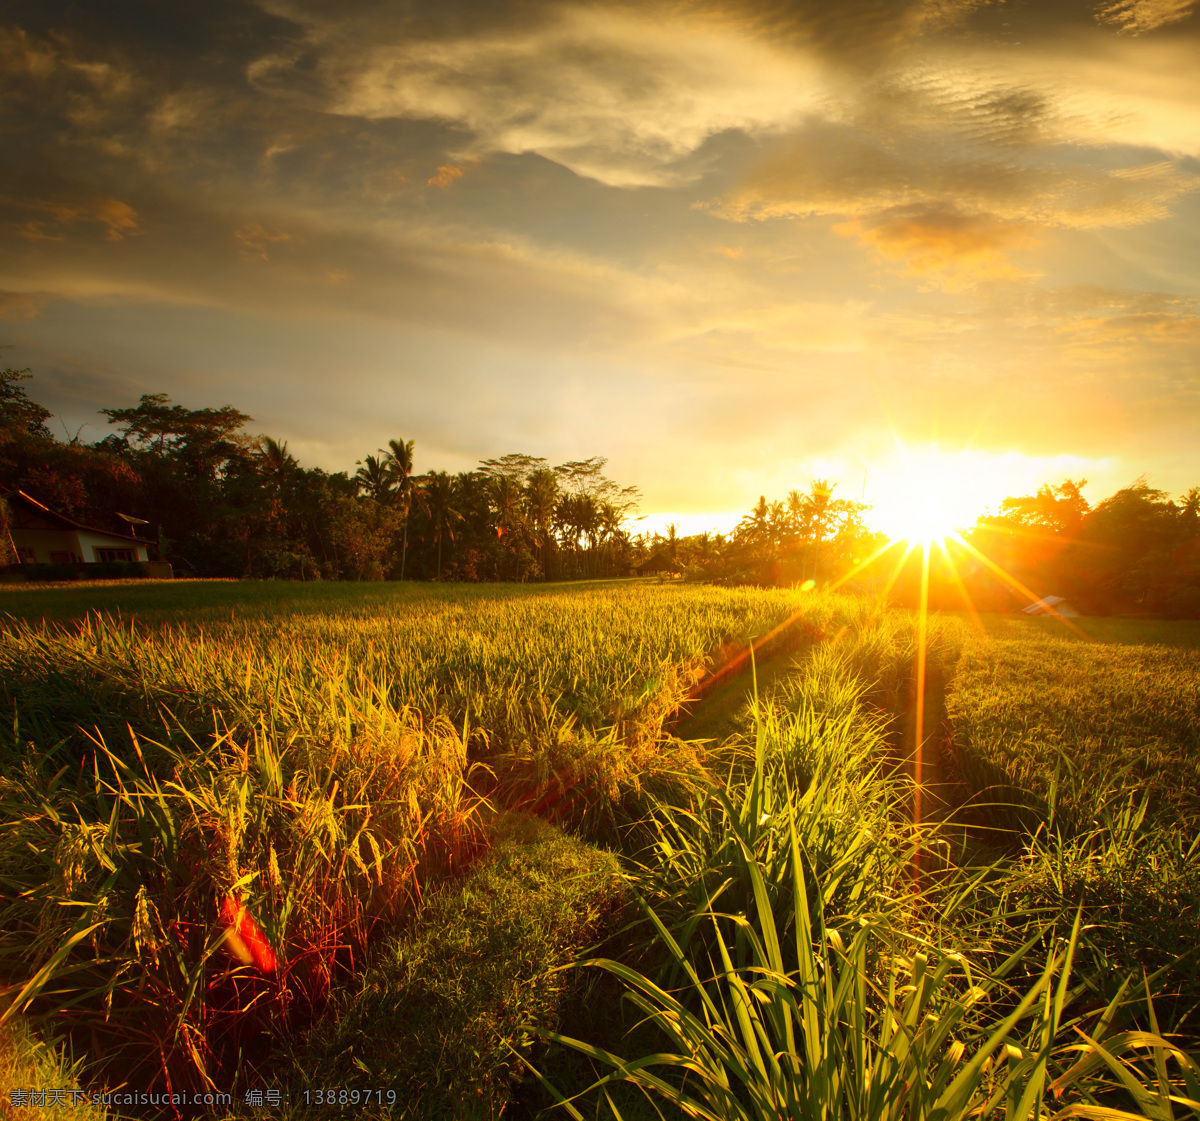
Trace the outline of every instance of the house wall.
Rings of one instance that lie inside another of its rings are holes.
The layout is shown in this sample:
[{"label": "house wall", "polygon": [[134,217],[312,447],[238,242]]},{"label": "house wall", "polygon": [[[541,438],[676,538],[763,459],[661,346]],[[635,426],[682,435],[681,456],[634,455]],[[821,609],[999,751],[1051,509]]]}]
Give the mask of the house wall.
[{"label": "house wall", "polygon": [[14,525],[10,528],[13,542],[20,554],[24,549],[32,550],[34,562],[51,563],[52,553],[69,553],[70,559],[65,563],[75,563],[93,560],[92,556],[83,553],[77,532],[68,530],[22,528]]},{"label": "house wall", "polygon": [[91,533],[84,531],[79,531],[78,536],[84,561],[89,563],[99,561],[100,557],[94,552],[98,548],[134,549],[134,560],[143,561],[148,560],[147,548],[142,545],[136,545],[128,540],[118,537]]},{"label": "house wall", "polygon": [[32,550],[34,563],[52,563],[52,554],[69,554],[68,559],[64,563],[95,563],[101,559],[95,551],[100,548],[133,549],[135,561],[148,561],[147,548],[120,537],[73,530],[21,528],[13,526],[11,530],[13,542],[19,553],[26,549]]}]

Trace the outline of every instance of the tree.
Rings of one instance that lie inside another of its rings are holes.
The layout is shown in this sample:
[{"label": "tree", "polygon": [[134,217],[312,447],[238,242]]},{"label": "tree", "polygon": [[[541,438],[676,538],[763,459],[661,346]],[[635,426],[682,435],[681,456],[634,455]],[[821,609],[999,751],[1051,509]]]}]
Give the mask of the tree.
[{"label": "tree", "polygon": [[813,558],[812,579],[817,581],[823,541],[838,510],[833,503],[832,493],[836,484],[830,484],[826,479],[818,479],[811,482],[809,494],[805,500],[805,509],[813,542]]},{"label": "tree", "polygon": [[137,406],[124,409],[101,409],[101,414],[108,417],[109,423],[120,428],[123,436],[134,445],[161,454],[189,449],[201,450],[228,439],[253,418],[227,405],[219,409],[190,410],[181,405],[172,405],[168,394],[143,394]]},{"label": "tree", "polygon": [[1087,501],[1081,494],[1082,487],[1086,485],[1086,478],[1075,481],[1067,479],[1057,487],[1043,485],[1034,496],[1008,497],[1000,505],[1000,517],[1016,525],[1056,533],[1075,532],[1090,509]]},{"label": "tree", "polygon": [[25,388],[20,383],[31,378],[29,368],[18,370],[6,367],[0,374],[0,441],[22,433],[43,440],[53,440],[52,435],[45,422],[53,415],[50,411],[28,398]]},{"label": "tree", "polygon": [[547,460],[522,453],[509,453],[497,459],[490,459],[481,461],[479,473],[489,478],[508,477],[521,486],[526,485],[531,476],[536,472],[546,468]]},{"label": "tree", "polygon": [[556,506],[559,498],[558,481],[554,472],[543,467],[531,472],[526,485],[526,501],[535,541],[540,553],[541,566],[545,580],[551,579],[551,553],[554,542],[552,528]]},{"label": "tree", "polygon": [[396,486],[396,477],[391,465],[386,458],[377,459],[371,455],[365,457],[365,464],[359,467],[355,477],[358,486],[377,502],[385,502],[394,494]]},{"label": "tree", "polygon": [[424,477],[423,484],[430,527],[430,534],[436,546],[437,552],[436,579],[441,580],[443,542],[447,539],[454,541],[454,526],[463,519],[455,503],[455,481],[446,471],[430,473]]},{"label": "tree", "polygon": [[389,450],[384,454],[395,480],[396,490],[403,508],[404,519],[401,555],[400,580],[405,580],[408,525],[413,499],[420,497],[421,489],[419,485],[412,477],[414,465],[414,441],[393,440],[389,440]]}]

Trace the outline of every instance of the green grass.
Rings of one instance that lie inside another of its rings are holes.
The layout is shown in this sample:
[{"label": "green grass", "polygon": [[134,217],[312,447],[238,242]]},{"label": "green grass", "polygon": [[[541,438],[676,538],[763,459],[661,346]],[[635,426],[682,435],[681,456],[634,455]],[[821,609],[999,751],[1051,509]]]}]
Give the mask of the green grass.
[{"label": "green grass", "polygon": [[[70,1092],[70,1096],[61,1095],[53,1110],[53,1115],[77,1121],[104,1121],[107,1115],[104,1107],[92,1103],[87,1089],[80,1077],[80,1064],[65,1060],[61,1049],[49,1046],[37,1037],[24,1020],[18,1017],[0,1025],[0,1112],[4,1117],[27,1115],[42,1111],[29,1103],[28,1097],[21,1098],[22,1093],[33,1090],[61,1090]],[[88,1096],[76,1096],[80,1091]]]},{"label": "green grass", "polygon": [[[394,1086],[413,1116],[523,1117],[550,1100],[517,1076],[530,1060],[592,1111],[650,1118],[662,1096],[698,1116],[816,1115],[903,1118],[1096,1110],[1116,1102],[1165,1121],[1164,1093],[1189,1096],[1194,1069],[1160,1035],[1196,1024],[1200,974],[1173,962],[1197,929],[1195,626],[1089,619],[1090,641],[1046,620],[932,618],[928,627],[931,737],[952,736],[973,792],[1017,804],[977,809],[992,830],[1015,829],[985,863],[947,826],[912,827],[903,757],[911,746],[918,630],[911,615],[847,596],[613,581],[536,587],[209,583],[4,590],[0,687],[15,716],[0,732],[0,986],[11,1003],[0,1030],[24,1032],[21,1054],[60,1062],[23,1024],[73,1048],[88,1082],[241,1091],[286,1068],[291,1088]],[[671,738],[663,726],[705,667],[794,615],[806,638],[743,708],[725,700],[715,723],[740,730],[705,748]],[[217,914],[229,894],[248,905],[280,956],[271,976],[235,961]],[[572,972],[571,960],[606,935],[607,965]],[[1141,964],[1167,967],[1151,982],[1154,1004],[1125,978]],[[551,1034],[580,1040],[575,1050],[538,1050]],[[615,1054],[658,1056],[635,1068]]]},{"label": "green grass", "polygon": [[[696,781],[697,751],[661,735],[662,723],[718,648],[768,630],[800,608],[814,628],[860,615],[864,605],[848,598],[617,583],[544,589],[368,588],[228,584],[188,589],[208,602],[154,624],[93,614],[56,624],[11,620],[0,632],[0,679],[15,716],[0,734],[0,975],[36,1023],[69,1027],[100,1081],[169,1079],[177,1089],[228,1088],[270,1037],[287,1038],[357,976],[382,940],[410,921],[423,896],[457,874],[490,845],[493,805],[535,811],[592,837],[613,837],[649,790]],[[280,972],[269,978],[231,962],[217,912],[229,894],[247,903],[280,953]],[[175,592],[127,585],[101,589],[127,608],[130,596]],[[70,587],[37,593],[78,596]]]},{"label": "green grass", "polygon": [[497,1117],[512,1097],[536,1038],[531,1029],[554,1030],[570,995],[572,975],[559,970],[601,940],[622,918],[628,892],[617,859],[568,837],[538,819],[521,816],[501,820],[491,852],[462,879],[433,891],[412,930],[384,945],[356,991],[338,1000],[312,1029],[293,1057],[292,1101],[313,1097],[325,1086],[392,1091],[408,1117],[444,1120]]},{"label": "green grass", "polygon": [[1084,825],[1101,817],[1115,799],[1123,802],[1128,791],[1146,794],[1150,818],[1162,827],[1175,823],[1195,834],[1200,830],[1200,657],[1191,646],[1091,643],[1039,628],[1014,637],[968,643],[956,670],[948,711],[961,752],[1007,776],[1008,785],[1023,787],[1045,799],[1053,776],[1059,774],[1058,811]]},{"label": "green grass", "polygon": [[1007,879],[1015,904],[1066,912],[1083,905],[1086,924],[1082,942],[1090,963],[1110,989],[1131,969],[1164,970],[1162,1014],[1192,1037],[1200,1035],[1200,963],[1191,952],[1200,918],[1200,661],[1195,624],[1136,620],[1079,619],[1085,637],[1054,620],[987,620],[987,635],[965,639],[946,702],[957,769],[976,806],[968,818],[1019,857]]},{"label": "green grass", "polygon": [[558,1032],[546,1035],[595,1063],[591,1086],[556,1087],[564,1110],[574,1117],[624,1117],[613,1092],[629,1085],[686,1116],[733,1121],[803,1117],[873,1119],[997,1117],[1018,1121],[1067,1108],[1060,1116],[1200,1116],[1196,1062],[1158,1032],[1152,1002],[1142,1005],[1152,1031],[1120,1030],[1131,1003],[1127,985],[1096,1007],[1094,980],[1076,969],[1081,924],[1047,910],[986,914],[1004,865],[974,869],[928,864],[919,884],[912,881],[912,855],[945,850],[936,826],[909,836],[893,810],[896,791],[878,762],[884,729],[851,665],[879,655],[879,640],[868,637],[861,651],[818,649],[773,696],[755,701],[746,749],[754,763],[746,777],[711,791],[707,807],[696,815],[660,809],[658,850],[642,878],[644,908],[659,955],[654,969],[604,957],[584,963],[619,980],[649,1037],[616,1046]]}]

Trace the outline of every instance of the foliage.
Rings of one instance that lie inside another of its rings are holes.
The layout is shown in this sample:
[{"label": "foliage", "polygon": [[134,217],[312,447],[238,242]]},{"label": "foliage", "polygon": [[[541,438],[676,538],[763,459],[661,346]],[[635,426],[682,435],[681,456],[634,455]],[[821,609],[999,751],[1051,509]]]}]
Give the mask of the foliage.
[{"label": "foliage", "polygon": [[0,372],[0,443],[21,434],[49,440],[52,436],[45,422],[53,415],[49,410],[29,399],[24,386],[19,383],[31,377],[29,369],[18,370],[7,367]]},{"label": "foliage", "polygon": [[54,1109],[54,1115],[72,1121],[104,1121],[107,1112],[100,1106],[93,1104],[81,1080],[82,1062],[73,1062],[64,1057],[63,1051],[40,1040],[21,1016],[0,1024],[0,1109],[15,1110],[5,1116],[14,1116],[16,1108],[30,1108],[14,1106],[13,1091],[55,1089],[64,1091]]},{"label": "foliage", "polygon": [[140,517],[158,530],[158,554],[188,576],[373,581],[394,578],[522,581],[626,574],[633,554],[623,523],[637,492],[605,478],[603,456],[550,467],[545,460],[517,453],[482,463],[478,472],[415,474],[414,442],[397,439],[362,460],[354,474],[302,468],[283,441],[245,431],[252,418],[233,407],[190,409],[161,394],[144,394],[136,406],[100,410],[118,431],[92,445],[55,442],[43,421],[51,414],[24,394],[25,371],[6,371],[0,385],[0,487],[23,489],[48,506],[99,528],[127,529],[114,521],[117,510]]},{"label": "foliage", "polygon": [[[1153,635],[1162,648],[1082,643],[1035,620],[992,620],[986,634],[955,618],[919,622],[874,600],[825,593],[634,583],[544,586],[179,583],[90,589],[90,599],[138,610],[139,623],[90,616],[59,625],[41,622],[49,603],[83,604],[76,589],[20,590],[7,601],[34,623],[11,618],[0,633],[0,680],[16,721],[0,742],[0,965],[10,1008],[86,1060],[88,1085],[269,1086],[298,1066],[310,1079],[366,1087],[387,1077],[430,1114],[511,1115],[518,1056],[545,1070],[582,1107],[651,1117],[661,1094],[705,1116],[852,1114],[946,1117],[1000,1110],[1114,1117],[1103,1109],[1179,1116],[1196,1091],[1194,1061],[1166,1034],[1196,1025],[1195,962],[1174,960],[1194,933],[1197,897],[1196,807],[1167,778],[1194,761],[1186,623],[1094,623],[1105,640]],[[904,762],[920,636],[925,635],[929,715],[948,688],[944,734],[1026,760],[1010,789],[1028,812],[977,806],[984,823],[911,826]],[[749,702],[747,733],[713,749],[671,740],[663,730],[701,671],[790,620],[805,639],[791,671]],[[277,952],[278,971],[266,975],[231,958],[219,915],[231,894],[251,911]],[[1161,778],[1131,770],[1100,799],[1087,753],[1132,752],[1141,725],[1162,741]],[[608,963],[575,974],[562,967],[601,935],[619,908],[618,859],[645,900],[644,918],[607,941]],[[581,1041],[569,1060],[531,1048],[538,1031]],[[624,1040],[614,990],[627,986],[640,1027]],[[1008,848],[980,846],[1012,818]],[[1142,963],[1161,969],[1132,986],[1125,977]],[[1053,774],[1051,740],[1073,761]],[[641,1114],[627,1096],[636,1082],[648,1092]],[[1058,683],[1062,695],[1039,709],[1033,699]],[[1161,781],[1159,801],[1128,798]],[[286,468],[286,448],[258,448]]]},{"label": "foliage", "polygon": [[791,490],[786,500],[768,503],[764,495],[730,536],[702,534],[678,540],[671,525],[665,538],[656,537],[644,546],[649,553],[662,549],[682,564],[688,576],[730,583],[749,583],[763,585],[806,585],[841,583],[881,544],[882,536],[872,533],[861,521],[866,507],[852,500],[833,498],[834,485],[825,480],[814,480],[807,493]]},{"label": "foliage", "polygon": [[[324,594],[330,612],[285,613],[151,627],[92,616],[71,627],[10,622],[0,635],[0,676],[16,717],[0,745],[0,974],[18,980],[12,1011],[73,1030],[100,1080],[121,1076],[197,1089],[255,1077],[264,1041],[290,1032],[321,1008],[334,988],[357,975],[370,951],[436,883],[475,858],[488,839],[484,795],[608,834],[657,775],[696,765],[695,757],[661,745],[661,729],[710,651],[751,628],[768,629],[799,606],[796,595],[619,585],[568,593],[562,587],[519,594],[465,588],[434,594],[415,586],[395,590],[364,617],[362,599]],[[226,961],[218,908],[228,894],[242,897],[277,948],[279,972],[270,978]],[[814,610],[853,610],[852,601],[808,599]],[[241,584],[227,584],[227,604],[247,594]]]},{"label": "foliage", "polygon": [[[1173,618],[1200,618],[1200,488],[1193,488],[1175,500],[1140,479],[1091,507],[1080,493],[1085,481],[1066,481],[1058,487],[1042,487],[1036,496],[1005,499],[998,515],[980,519],[968,542],[1036,593],[1064,595],[1086,613],[1158,613]],[[1003,589],[993,571],[974,565],[966,557],[966,591],[979,604],[1012,602],[1013,594]]]},{"label": "foliage", "polygon": [[[653,969],[606,957],[583,962],[622,982],[650,1049],[626,1058],[609,1046],[555,1032],[543,1034],[593,1060],[599,1078],[570,1096],[551,1090],[570,1116],[625,1116],[614,1095],[619,1085],[635,1085],[651,1101],[705,1119],[815,1117],[868,1119],[1075,1116],[1106,1118],[1175,1116],[1175,1108],[1200,1115],[1197,1061],[1161,1033],[1147,981],[1144,1031],[1122,1028],[1131,1003],[1129,981],[1096,1006],[1094,980],[1074,969],[1082,941],[1078,913],[1068,938],[1054,938],[1056,909],[1012,908],[1005,862],[978,870],[948,866],[924,879],[919,900],[902,888],[912,852],[888,806],[890,782],[878,765],[879,723],[862,704],[862,688],[846,668],[870,657],[835,658],[827,648],[816,650],[779,695],[753,704],[754,763],[745,779],[712,792],[707,812],[687,818],[663,812],[642,903],[660,957]],[[927,852],[940,848],[936,828],[912,839]],[[1010,903],[981,923],[978,912],[989,900]]]},{"label": "foliage", "polygon": [[[992,842],[1007,843],[1021,858],[1010,882],[1014,900],[1063,912],[1082,904],[1086,923],[1083,940],[1095,970],[1117,977],[1133,969],[1168,970],[1171,1021],[1200,1035],[1200,963],[1193,956],[1176,965],[1177,955],[1191,947],[1200,913],[1200,691],[1194,647],[1090,642],[1052,621],[1023,620],[967,639],[946,699],[957,772],[971,801],[966,815],[987,827]],[[1159,638],[1170,624],[1156,626]]]}]

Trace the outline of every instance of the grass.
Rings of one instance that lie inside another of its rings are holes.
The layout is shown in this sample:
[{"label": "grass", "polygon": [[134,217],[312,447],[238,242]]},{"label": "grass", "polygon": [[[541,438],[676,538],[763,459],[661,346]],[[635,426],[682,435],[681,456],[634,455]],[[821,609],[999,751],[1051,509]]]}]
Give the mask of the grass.
[{"label": "grass", "polygon": [[1200,965],[1194,954],[1177,959],[1193,948],[1200,911],[1200,658],[1195,651],[1200,632],[1194,624],[1139,620],[1082,619],[1083,635],[1056,621],[992,620],[987,635],[966,638],[946,700],[956,767],[977,808],[968,817],[1019,858],[1008,880],[1014,904],[1066,911],[1083,905],[1086,924],[1082,942],[1091,965],[1111,990],[1131,969],[1165,970],[1161,1009],[1176,1030],[1200,1037]]},{"label": "grass", "polygon": [[[529,587],[182,584],[4,591],[0,681],[15,718],[0,733],[0,986],[7,994],[3,1025],[24,1055],[60,1062],[38,1034],[71,1048],[89,1085],[235,1090],[288,1081],[292,1116],[316,1115],[316,1089],[393,1089],[411,1117],[527,1117],[552,1100],[517,1078],[530,1062],[592,1114],[650,1118],[660,1106],[694,1116],[1024,1117],[1065,1108],[1098,1118],[1115,1105],[1158,1118],[1193,1109],[1195,1068],[1169,1033],[1193,1024],[1200,982],[1174,959],[1194,938],[1198,893],[1194,798],[1171,783],[1196,768],[1195,669],[1188,624],[1089,621],[1090,643],[1042,620],[929,620],[929,734],[950,736],[978,802],[1001,792],[1014,807],[976,807],[999,849],[971,848],[947,825],[913,826],[903,757],[913,744],[917,629],[911,617],[850,596],[621,582]],[[743,710],[725,697],[711,727],[742,729],[708,746],[676,740],[665,728],[697,677],[734,647],[796,615],[806,638]],[[230,897],[249,909],[279,957],[273,972],[238,960],[220,913]],[[604,963],[572,971],[571,962],[606,937]],[[1141,962],[1164,967],[1141,989],[1126,979]]]},{"label": "grass", "polygon": [[[27,1096],[29,1091],[64,1090],[54,1105],[55,1115],[78,1121],[104,1121],[107,1112],[99,1105],[95,1104],[80,1077],[81,1064],[65,1060],[61,1049],[49,1046],[33,1032],[23,1018],[18,1017],[0,1025],[0,1115],[10,1118],[35,1107],[36,1100]],[[44,1094],[40,1105],[47,1103]]]},{"label": "grass", "polygon": [[[773,626],[803,606],[816,627],[863,610],[854,599],[620,584],[569,589],[373,589],[368,593],[224,584],[192,615],[152,624],[92,614],[57,624],[11,620],[0,634],[0,674],[15,717],[0,733],[0,981],[37,1026],[69,1028],[97,1081],[159,1082],[190,1091],[240,1085],[261,1060],[270,1041],[300,1033],[339,988],[353,985],[383,940],[412,921],[428,893],[469,869],[493,841],[493,805],[535,811],[592,836],[609,836],[656,784],[690,783],[700,763],[695,749],[663,738],[661,727],[713,651]],[[247,906],[279,953],[279,969],[269,976],[231,959],[220,913],[229,896]],[[211,613],[220,594],[233,617]]]},{"label": "grass", "polygon": [[865,701],[868,690],[850,667],[879,659],[879,637],[868,635],[848,650],[818,649],[782,688],[751,706],[753,766],[743,779],[712,790],[705,811],[691,816],[661,810],[656,857],[642,876],[642,904],[659,953],[652,969],[605,957],[583,963],[618,979],[651,1039],[649,1050],[623,1054],[609,1044],[551,1032],[548,1037],[593,1061],[596,1077],[589,1086],[555,1094],[571,1117],[622,1117],[615,1091],[631,1085],[670,1111],[705,1119],[817,1117],[862,1119],[1075,1116],[1102,1118],[1200,1116],[1200,1075],[1194,1059],[1160,1032],[1149,984],[1141,1008],[1150,1030],[1123,1029],[1133,1009],[1128,980],[1098,1004],[1095,976],[1075,969],[1081,949],[1081,920],[1052,907],[987,913],[987,903],[1005,899],[1011,867],[1003,860],[979,870],[944,864],[914,885],[910,859],[914,848],[944,850],[936,825],[908,837],[893,811],[894,787],[877,763],[887,726]]},{"label": "grass", "polygon": [[407,1117],[439,1119],[484,1118],[498,1115],[509,1101],[536,1039],[529,1024],[545,1030],[556,1026],[570,994],[570,975],[555,969],[595,945],[622,917],[627,892],[617,859],[570,838],[535,817],[504,818],[489,854],[464,879],[440,887],[427,901],[416,926],[384,945],[356,992],[334,1003],[297,1051],[293,1067],[302,1077],[290,1094],[294,1101],[328,1086],[393,1090]]}]

